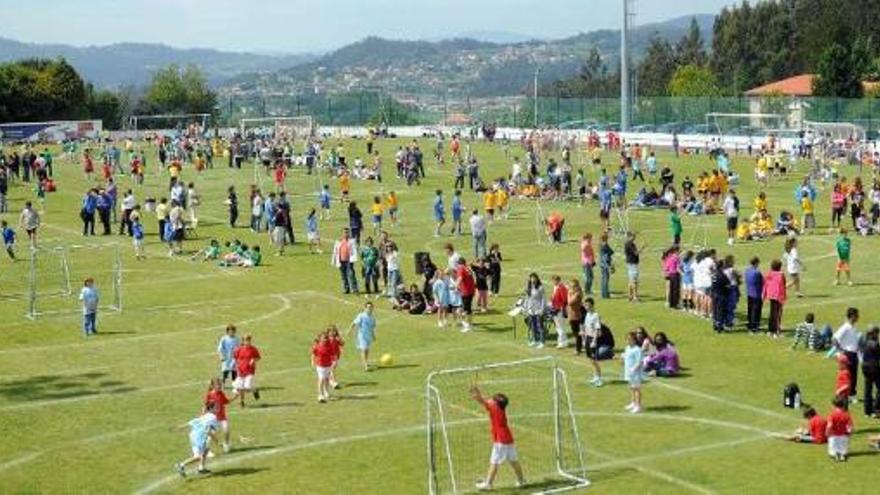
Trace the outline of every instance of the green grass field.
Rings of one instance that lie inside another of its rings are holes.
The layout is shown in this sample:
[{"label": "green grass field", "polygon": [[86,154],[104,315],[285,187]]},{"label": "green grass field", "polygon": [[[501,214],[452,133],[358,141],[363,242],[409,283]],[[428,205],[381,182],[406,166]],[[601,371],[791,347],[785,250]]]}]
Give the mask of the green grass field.
[{"label": "green grass field", "polygon": [[[24,288],[22,267],[0,258],[0,303],[0,491],[7,493],[120,493],[127,492],[254,493],[418,493],[426,491],[424,382],[431,370],[547,355],[556,356],[568,373],[592,486],[585,493],[805,493],[860,492],[880,480],[864,438],[879,426],[862,415],[860,404],[852,408],[857,430],[848,464],[831,464],[823,447],[790,444],[771,437],[772,432],[790,432],[802,422],[797,412],[781,408],[781,387],[794,380],[823,414],[830,410],[836,364],[818,355],[789,349],[790,341],[750,336],[740,330],[731,335],[715,336],[709,322],[664,308],[659,256],[669,241],[665,211],[633,211],[630,224],[649,245],[642,266],[644,303],[632,305],[625,298],[625,269],[611,278],[616,297],[597,306],[621,345],[625,332],[637,325],[667,333],[677,345],[685,370],[680,378],[651,380],[644,389],[646,413],[633,417],[623,411],[629,392],[619,378],[620,361],[603,363],[611,382],[601,390],[588,386],[589,364],[571,350],[534,350],[525,345],[522,322],[515,340],[507,312],[533,269],[546,281],[555,273],[569,279],[580,274],[577,239],[582,232],[598,230],[597,205],[544,205],[565,213],[567,241],[561,248],[537,245],[534,203],[514,200],[512,218],[491,225],[489,239],[500,244],[505,257],[502,297],[492,300],[493,312],[476,316],[472,334],[438,330],[434,318],[396,314],[385,301],[378,301],[378,338],[374,353],[393,353],[396,366],[363,373],[351,345],[341,363],[339,400],[326,405],[316,403],[308,350],[314,334],[329,322],[347,327],[364,297],[341,295],[338,272],[329,265],[329,254],[311,256],[301,242],[280,258],[266,255],[265,267],[245,271],[169,258],[157,239],[155,219],[146,214],[148,260],[136,262],[128,238],[82,238],[78,210],[86,186],[79,163],[55,163],[59,190],[48,198],[41,241],[45,246],[121,243],[124,266],[124,312],[99,314],[99,337],[83,339],[76,297],[40,299],[41,310],[56,309],[35,321],[25,320],[26,300],[6,287]],[[230,407],[235,450],[211,460],[212,476],[179,480],[171,466],[190,452],[185,432],[171,429],[197,415],[208,380],[218,369],[214,351],[224,325],[231,322],[253,335],[264,356],[257,373],[265,395],[256,408]],[[833,236],[826,234],[830,207],[826,192],[817,202],[819,233],[801,239],[800,250],[807,267],[802,286],[807,297],[786,306],[785,329],[791,329],[807,311],[815,311],[818,321],[839,325],[846,305],[860,306],[865,324],[877,318],[876,239],[853,239],[854,287],[833,287]],[[353,194],[365,210],[374,193],[392,188],[399,193],[403,222],[390,233],[401,248],[404,280],[413,280],[412,252],[424,250],[443,261],[442,244],[452,240],[464,254],[470,252],[470,238],[432,238],[431,200],[436,187],[451,193],[452,173],[428,164],[428,180],[411,190],[393,178],[393,153],[402,140],[378,141],[385,163],[386,184],[353,182]],[[255,175],[251,167],[235,172],[221,164],[199,176],[187,168],[183,178],[196,181],[204,198],[198,241],[186,241],[185,249],[200,249],[210,237],[257,242],[269,253],[267,237],[225,226],[224,188],[235,183],[242,200],[242,225],[247,224],[246,192]],[[707,218],[710,242],[743,265],[754,254],[767,261],[782,254],[782,240],[724,246],[723,218]],[[294,226],[301,234],[306,209],[315,202],[313,180],[296,171],[292,177]],[[72,249],[71,270],[75,291],[82,276],[108,271],[106,259],[85,249]],[[475,148],[484,178],[506,174],[509,168],[500,147],[479,143]],[[792,207],[795,177],[772,183],[769,193],[771,215]],[[660,162],[673,164],[677,181],[711,166],[705,157],[674,158],[661,152]],[[150,154],[146,186],[135,188],[138,199],[159,195],[168,179],[155,173],[156,157]],[[734,162],[745,182],[738,188],[746,216],[755,190],[749,161],[739,156]],[[326,254],[346,220],[342,206],[334,202],[333,219],[320,225]],[[30,187],[14,186],[10,192],[12,224],[24,200],[34,195]],[[684,241],[690,240],[697,220],[685,216]],[[348,143],[350,159],[362,152],[362,142]],[[499,488],[513,484],[510,473],[502,469]],[[465,205],[480,205],[477,197],[464,193]],[[474,432],[474,442],[488,442],[487,432]]]}]

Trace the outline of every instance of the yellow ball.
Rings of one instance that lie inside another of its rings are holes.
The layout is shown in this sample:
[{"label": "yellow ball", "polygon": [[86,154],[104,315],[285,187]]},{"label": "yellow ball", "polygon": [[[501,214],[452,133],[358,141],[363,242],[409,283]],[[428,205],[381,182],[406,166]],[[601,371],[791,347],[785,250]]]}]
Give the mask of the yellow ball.
[{"label": "yellow ball", "polygon": [[392,355],[388,353],[386,353],[381,356],[379,361],[380,365],[385,366],[390,366],[392,365],[394,360],[393,359]]}]

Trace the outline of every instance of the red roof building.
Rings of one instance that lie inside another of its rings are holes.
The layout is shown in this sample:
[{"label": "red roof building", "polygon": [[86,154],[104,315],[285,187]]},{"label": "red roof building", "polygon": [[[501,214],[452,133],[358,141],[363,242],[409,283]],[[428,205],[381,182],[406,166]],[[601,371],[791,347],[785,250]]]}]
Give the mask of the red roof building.
[{"label": "red roof building", "polygon": [[[750,97],[773,96],[808,97],[813,95],[813,83],[816,77],[816,74],[802,74],[766,84],[752,89],[745,92],[745,95]],[[871,82],[862,82],[863,89],[867,92],[877,87],[877,83]]]}]

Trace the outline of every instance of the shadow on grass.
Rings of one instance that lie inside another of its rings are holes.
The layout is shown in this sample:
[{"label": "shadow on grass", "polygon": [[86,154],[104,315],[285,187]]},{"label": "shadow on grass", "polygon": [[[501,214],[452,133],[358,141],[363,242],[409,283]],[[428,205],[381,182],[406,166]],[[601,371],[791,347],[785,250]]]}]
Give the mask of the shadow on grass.
[{"label": "shadow on grass", "polygon": [[211,476],[215,477],[246,476],[256,474],[264,471],[268,471],[270,469],[268,468],[238,467],[240,468],[230,468],[212,472]]},{"label": "shadow on grass", "polygon": [[847,457],[860,457],[875,456],[879,454],[880,454],[880,451],[876,450],[864,450],[860,451],[850,452]]},{"label": "shadow on grass", "polygon": [[353,400],[357,401],[364,400],[375,400],[378,396],[374,394],[354,394],[350,395],[346,394],[339,394],[335,396],[335,399],[344,401]]},{"label": "shadow on grass", "polygon": [[251,405],[249,409],[269,409],[291,407],[302,407],[304,404],[300,402],[285,402],[281,403],[260,403],[257,405]]},{"label": "shadow on grass", "polygon": [[279,447],[276,445],[260,445],[258,446],[249,446],[235,447],[231,450],[233,455],[240,453],[260,451],[266,450],[270,450]]},{"label": "shadow on grass", "polygon": [[378,382],[374,381],[362,381],[360,382],[354,382],[342,384],[342,388],[361,387],[366,387],[378,385]]},{"label": "shadow on grass", "polygon": [[645,412],[658,413],[670,413],[686,411],[692,409],[690,406],[676,405],[663,405],[659,406],[653,406],[645,407]]},{"label": "shadow on grass", "polygon": [[66,399],[102,394],[111,394],[131,392],[138,389],[121,381],[108,379],[100,380],[108,375],[100,372],[91,372],[74,375],[42,375],[0,384],[0,395],[11,402],[23,402]]},{"label": "shadow on grass", "polygon": [[116,335],[135,334],[137,332],[133,331],[124,331],[118,330],[116,331],[100,331],[96,334],[99,336]]},{"label": "shadow on grass", "polygon": [[417,364],[395,364],[393,365],[385,365],[372,368],[373,371],[383,371],[397,369],[412,368],[416,368],[421,366]]}]

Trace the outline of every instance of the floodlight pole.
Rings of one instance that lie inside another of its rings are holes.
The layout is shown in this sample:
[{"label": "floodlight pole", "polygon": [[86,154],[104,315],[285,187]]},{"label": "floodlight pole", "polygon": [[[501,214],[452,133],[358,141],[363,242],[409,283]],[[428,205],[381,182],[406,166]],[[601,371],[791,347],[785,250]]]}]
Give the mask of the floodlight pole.
[{"label": "floodlight pole", "polygon": [[628,45],[629,41],[629,0],[622,0],[622,15],[620,61],[621,75],[621,91],[620,95],[621,101],[621,131],[628,132],[630,125],[631,108],[629,61],[629,49]]},{"label": "floodlight pole", "polygon": [[540,67],[536,67],[534,74],[534,83],[533,87],[534,95],[534,128],[537,129],[538,127],[538,78],[540,71]]}]

